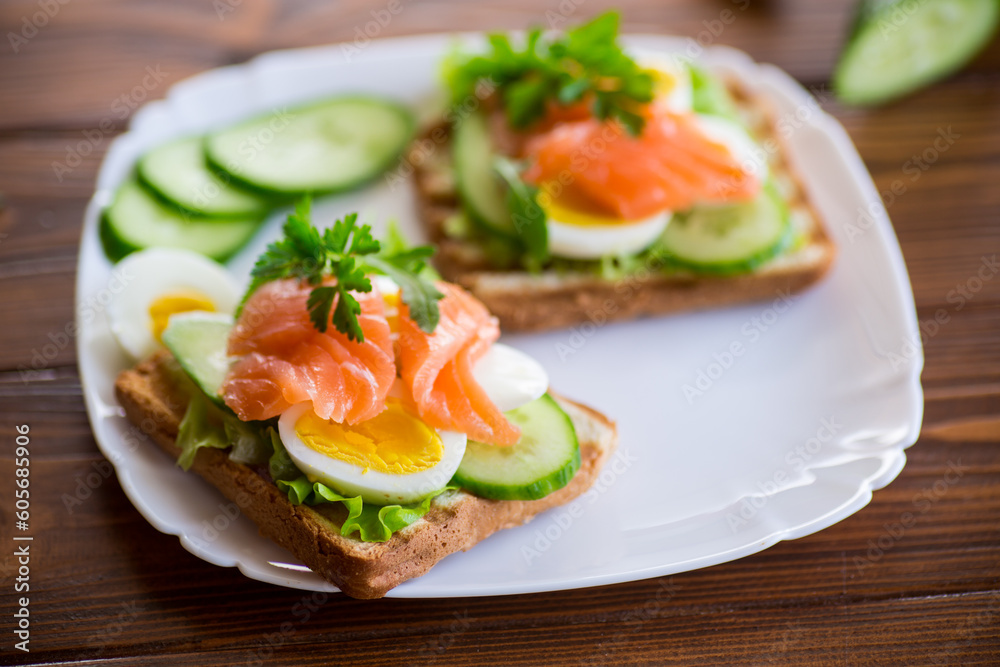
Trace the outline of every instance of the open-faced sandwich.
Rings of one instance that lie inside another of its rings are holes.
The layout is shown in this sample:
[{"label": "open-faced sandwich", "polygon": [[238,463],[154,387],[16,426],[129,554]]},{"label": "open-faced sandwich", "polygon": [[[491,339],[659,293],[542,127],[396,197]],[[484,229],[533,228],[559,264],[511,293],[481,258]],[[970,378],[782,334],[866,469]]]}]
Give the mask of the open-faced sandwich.
[{"label": "open-faced sandwich", "polygon": [[427,126],[406,159],[414,168],[422,218],[439,249],[435,264],[446,278],[466,287],[497,315],[505,329],[533,330],[745,302],[800,290],[824,276],[836,251],[786,157],[781,136],[764,101],[752,95],[741,82],[664,54],[628,54],[617,44],[618,16],[610,13],[558,36],[533,29],[521,38],[492,35],[484,52],[456,52],[445,62],[445,76],[452,103],[442,122]]},{"label": "open-faced sandwich", "polygon": [[[128,274],[135,276],[110,313],[114,332],[126,350],[143,361],[118,376],[115,390],[128,418],[173,458],[214,485],[259,527],[261,533],[289,550],[306,565],[353,597],[376,599],[401,582],[424,573],[447,554],[469,548],[495,531],[524,523],[542,511],[576,498],[590,486],[617,443],[614,424],[596,411],[549,392],[547,374],[531,357],[498,343],[497,319],[464,288],[436,279],[425,265],[430,248],[404,248],[397,239],[382,245],[351,215],[322,232],[311,225],[308,206],[300,204],[283,226],[284,237],[270,245],[254,266],[249,287],[234,316],[227,312],[239,299],[212,291],[226,273],[209,260],[179,249],[150,249],[128,256]],[[179,278],[164,282],[171,266]]]}]

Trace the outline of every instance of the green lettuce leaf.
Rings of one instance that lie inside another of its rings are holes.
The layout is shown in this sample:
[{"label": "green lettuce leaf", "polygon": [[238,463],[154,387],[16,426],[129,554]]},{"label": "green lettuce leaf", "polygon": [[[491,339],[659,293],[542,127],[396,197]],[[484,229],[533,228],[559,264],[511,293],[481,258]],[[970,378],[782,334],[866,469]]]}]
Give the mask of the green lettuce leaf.
[{"label": "green lettuce leaf", "polygon": [[289,501],[296,505],[302,504],[315,505],[325,503],[341,502],[348,512],[348,516],[341,527],[341,535],[348,536],[356,531],[363,542],[384,542],[389,540],[393,534],[417,521],[429,511],[432,500],[439,495],[447,491],[458,490],[456,486],[447,486],[431,494],[418,503],[381,506],[363,502],[361,496],[350,497],[342,495],[320,482],[312,483],[302,475],[294,480],[277,480],[277,486],[288,494]]},{"label": "green lettuce leaf", "polygon": [[257,425],[241,421],[234,415],[225,414],[223,420],[226,438],[233,445],[229,458],[235,462],[248,465],[262,465],[268,462],[272,454],[272,445],[270,437]]},{"label": "green lettuce leaf", "polygon": [[349,514],[341,527],[341,535],[348,536],[356,532],[363,542],[386,542],[395,533],[420,519],[429,511],[432,500],[443,492],[459,489],[454,486],[447,486],[431,494],[418,503],[381,506],[364,502],[360,496],[350,497],[342,495],[321,483],[312,483],[293,462],[274,428],[243,422],[219,410],[199,392],[193,392],[180,426],[176,445],[182,450],[177,462],[185,471],[190,468],[200,448],[207,447],[225,450],[231,446],[230,459],[242,463],[256,465],[267,463],[270,475],[280,489],[288,495],[289,501],[296,505],[341,502]]},{"label": "green lettuce leaf", "polygon": [[275,483],[280,489],[288,494],[289,500],[293,505],[301,505],[311,498],[313,493],[313,485],[309,481],[305,475],[301,475],[297,478],[292,480],[279,480]]},{"label": "green lettuce leaf", "polygon": [[184,470],[188,470],[193,463],[199,449],[203,447],[208,447],[220,449],[227,449],[230,445],[221,416],[221,412],[209,404],[208,400],[199,393],[193,393],[184,416],[180,424],[176,443],[182,452],[176,461]]},{"label": "green lettuce leaf", "polygon": [[303,475],[289,456],[277,432],[273,429],[269,429],[269,434],[273,451],[269,460],[269,471],[271,478],[276,482],[294,480]]}]

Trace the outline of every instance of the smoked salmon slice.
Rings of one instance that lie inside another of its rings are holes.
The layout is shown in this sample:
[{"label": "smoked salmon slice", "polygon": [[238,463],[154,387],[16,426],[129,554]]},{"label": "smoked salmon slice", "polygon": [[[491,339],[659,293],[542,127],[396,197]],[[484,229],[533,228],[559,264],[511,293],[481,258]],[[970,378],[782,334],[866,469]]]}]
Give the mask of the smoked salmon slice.
[{"label": "smoked salmon slice", "polygon": [[528,141],[525,151],[532,162],[524,175],[525,180],[538,185],[559,180],[575,198],[582,198],[604,212],[626,220],[641,220],[665,210],[684,211],[699,203],[723,203],[753,199],[761,188],[760,179],[744,168],[726,146],[711,139],[697,125],[693,115],[679,113],[654,105],[645,109],[646,123],[639,137],[630,136],[616,121],[599,121],[593,118],[561,123]]},{"label": "smoked salmon slice", "polygon": [[309,400],[318,416],[341,423],[355,424],[374,417],[384,409],[386,397],[397,377],[390,328],[385,316],[383,298],[375,286],[369,293],[353,293],[362,308],[358,320],[364,334],[364,342],[353,341],[330,325],[325,333],[317,332],[309,318],[307,301],[313,286],[291,279],[268,282],[258,288],[246,303],[230,335],[227,353],[239,357],[220,389],[225,402],[243,421],[268,419],[279,415],[296,403]]},{"label": "smoked salmon slice", "polygon": [[471,373],[475,363],[499,337],[499,324],[483,304],[462,288],[449,283],[440,282],[435,285],[445,296],[439,301],[440,321],[432,334],[425,333],[408,315],[408,309],[403,304],[399,321],[399,351],[400,376],[409,388],[422,419],[434,428],[463,432],[472,440],[499,445],[513,445],[520,439],[520,432],[494,404]]}]

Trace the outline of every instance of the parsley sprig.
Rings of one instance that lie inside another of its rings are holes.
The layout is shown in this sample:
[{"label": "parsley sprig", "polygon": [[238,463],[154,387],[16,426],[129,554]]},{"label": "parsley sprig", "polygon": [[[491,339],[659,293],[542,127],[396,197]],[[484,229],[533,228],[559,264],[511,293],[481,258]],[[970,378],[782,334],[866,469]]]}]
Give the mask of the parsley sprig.
[{"label": "parsley sprig", "polygon": [[[311,201],[307,198],[298,202],[282,227],[284,237],[270,244],[256,262],[251,272],[252,280],[240,306],[264,283],[285,278],[295,278],[314,286],[307,300],[310,320],[318,331],[325,332],[331,319],[335,329],[347,335],[350,340],[364,341],[364,334],[357,318],[361,311],[360,304],[351,292],[370,292],[373,287],[367,273],[377,272],[387,275],[401,286],[403,302],[409,306],[411,316],[421,329],[429,333],[434,331],[439,319],[438,300],[444,297],[426,276],[425,261],[434,251],[428,246],[397,250],[380,255],[381,245],[372,235],[370,225],[357,225],[357,213],[351,213],[321,232],[311,223]],[[332,277],[335,284],[322,284]]]},{"label": "parsley sprig", "polygon": [[641,132],[645,120],[638,112],[639,107],[653,99],[654,78],[624,52],[617,42],[620,16],[615,12],[608,12],[555,38],[536,27],[527,33],[522,48],[518,48],[506,34],[489,35],[489,51],[482,55],[458,55],[445,67],[454,98],[458,101],[474,96],[480,83],[487,80],[497,87],[509,122],[514,128],[524,128],[543,117],[550,103],[566,106],[588,99],[594,117],[602,120],[613,118],[618,120],[635,136]]}]

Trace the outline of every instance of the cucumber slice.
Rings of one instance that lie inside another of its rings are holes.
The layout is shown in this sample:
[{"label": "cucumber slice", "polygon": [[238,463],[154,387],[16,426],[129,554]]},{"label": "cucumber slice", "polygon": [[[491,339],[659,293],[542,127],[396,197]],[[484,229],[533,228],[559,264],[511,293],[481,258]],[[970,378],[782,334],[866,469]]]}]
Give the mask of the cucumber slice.
[{"label": "cucumber slice", "polygon": [[106,257],[113,263],[117,263],[131,253],[141,249],[120,239],[111,227],[110,223],[107,216],[107,211],[102,213],[99,223],[99,238]]},{"label": "cucumber slice", "polygon": [[210,164],[227,173],[234,181],[264,192],[291,196],[304,194],[347,190],[372,179],[383,171],[400,155],[412,136],[415,122],[412,115],[404,107],[384,100],[356,97],[343,97],[289,110],[279,110],[220,131],[206,138],[205,151]]},{"label": "cucumber slice", "polygon": [[784,250],[792,240],[792,227],[788,208],[774,187],[768,184],[755,199],[749,202],[731,205],[697,207],[685,214],[676,214],[664,232],[661,243],[676,264],[701,272],[727,275],[751,271]]},{"label": "cucumber slice", "polygon": [[474,220],[489,231],[507,238],[517,238],[506,196],[506,191],[497,176],[494,166],[495,152],[485,115],[473,113],[469,115],[456,125],[453,136],[453,156],[458,190],[462,201]]},{"label": "cucumber slice", "polygon": [[264,216],[273,207],[269,200],[253,192],[232,185],[209,168],[205,160],[202,137],[191,137],[159,146],[148,153],[139,161],[137,169],[139,178],[153,191],[178,207],[196,215],[207,216]]},{"label": "cucumber slice", "polygon": [[213,402],[221,407],[226,407],[218,391],[230,367],[230,359],[226,353],[229,333],[234,323],[231,316],[217,313],[197,312],[186,312],[172,316],[161,337],[162,341],[184,370]]},{"label": "cucumber slice", "polygon": [[859,4],[854,25],[833,77],[833,86],[839,98],[846,103],[861,105],[874,105],[905,94],[957,70],[983,47],[1000,21],[1000,4],[995,0],[863,0]]},{"label": "cucumber slice", "polygon": [[249,240],[258,227],[261,217],[204,218],[188,215],[163,203],[135,181],[127,181],[119,187],[113,202],[105,212],[101,233],[106,253],[114,261],[133,251],[149,247],[174,247],[197,251],[221,262],[229,258]]},{"label": "cucumber slice", "polygon": [[508,418],[523,431],[521,440],[513,446],[503,447],[469,441],[462,462],[453,478],[453,482],[472,493],[487,498],[505,500],[532,500],[541,498],[565,486],[580,468],[580,451],[575,429],[569,417],[549,395],[545,394],[538,399],[507,413]]}]

